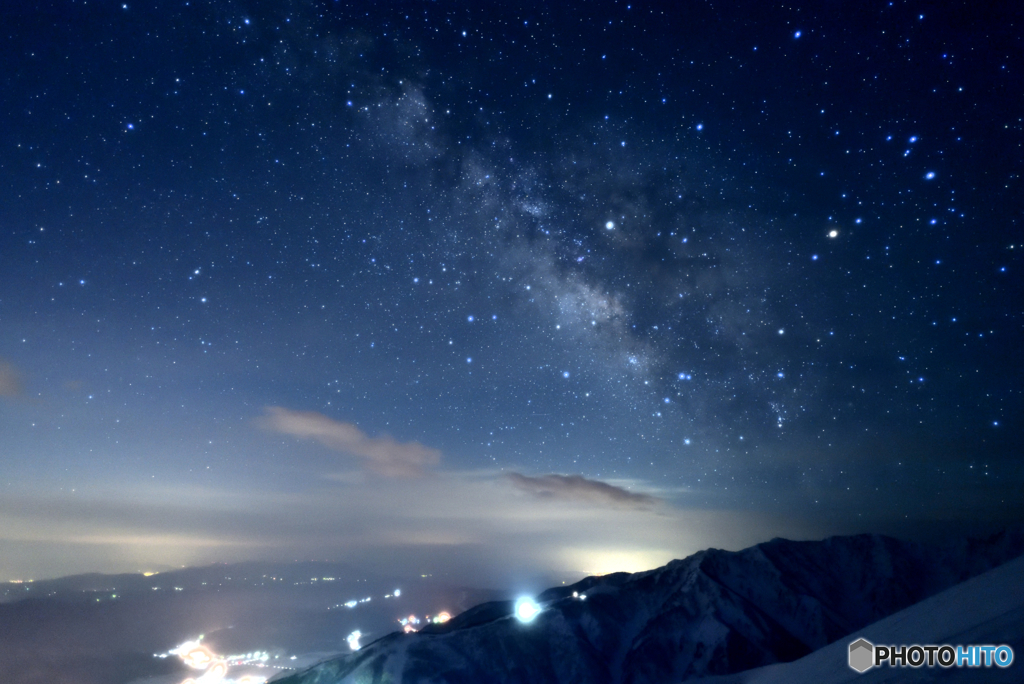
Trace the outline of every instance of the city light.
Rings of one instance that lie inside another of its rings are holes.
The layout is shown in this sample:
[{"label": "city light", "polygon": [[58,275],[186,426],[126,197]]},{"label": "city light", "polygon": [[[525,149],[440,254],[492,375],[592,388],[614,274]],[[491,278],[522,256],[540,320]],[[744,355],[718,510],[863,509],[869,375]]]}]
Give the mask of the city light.
[{"label": "city light", "polygon": [[205,669],[210,666],[214,659],[213,654],[205,647],[197,642],[187,642],[170,652],[179,655],[185,664],[190,667],[197,669]]},{"label": "city light", "polygon": [[165,653],[156,655],[162,658],[172,655],[178,655],[187,666],[204,671],[198,678],[188,677],[179,684],[207,684],[211,682],[220,682],[224,684],[265,684],[267,678],[249,674],[244,675],[237,679],[227,677],[232,666],[247,666],[268,667],[269,653],[257,651],[239,655],[219,656],[201,644],[202,636],[197,639],[188,641]]}]

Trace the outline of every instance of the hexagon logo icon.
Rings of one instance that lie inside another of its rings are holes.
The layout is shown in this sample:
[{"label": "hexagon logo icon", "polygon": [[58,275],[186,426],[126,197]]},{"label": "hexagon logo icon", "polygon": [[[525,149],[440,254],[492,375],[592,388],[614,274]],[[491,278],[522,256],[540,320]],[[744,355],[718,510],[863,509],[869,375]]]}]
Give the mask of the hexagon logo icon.
[{"label": "hexagon logo icon", "polygon": [[850,667],[859,673],[863,673],[873,666],[874,654],[874,645],[863,638],[859,639],[849,644],[849,658],[848,662]]}]

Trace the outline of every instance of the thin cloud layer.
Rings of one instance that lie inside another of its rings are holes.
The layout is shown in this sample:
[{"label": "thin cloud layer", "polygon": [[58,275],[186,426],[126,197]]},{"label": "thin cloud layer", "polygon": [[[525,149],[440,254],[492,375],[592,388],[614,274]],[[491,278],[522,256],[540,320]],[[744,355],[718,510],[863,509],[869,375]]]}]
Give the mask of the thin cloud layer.
[{"label": "thin cloud layer", "polygon": [[578,475],[565,475],[551,474],[535,477],[513,472],[505,476],[515,487],[539,497],[551,499],[583,501],[591,503],[606,504],[638,509],[648,509],[660,500],[655,497],[645,494],[632,492],[601,481],[587,479]]},{"label": "thin cloud layer", "polygon": [[267,428],[280,433],[302,438],[310,438],[331,449],[358,457],[367,469],[377,474],[392,477],[417,477],[425,475],[428,468],[435,466],[440,462],[440,452],[417,442],[399,442],[388,436],[369,437],[354,424],[336,421],[319,413],[294,411],[281,407],[267,407],[267,416],[263,424]]},{"label": "thin cloud layer", "polygon": [[19,375],[12,365],[0,360],[0,396],[14,397],[21,394],[22,388]]},{"label": "thin cloud layer", "polygon": [[[663,503],[648,509],[610,505],[605,498],[586,505],[566,495],[537,497],[524,506],[524,493],[493,473],[440,472],[429,478],[366,478],[358,484],[336,486],[332,483],[287,493],[225,481],[198,488],[194,482],[162,484],[142,481],[128,488],[116,482],[85,494],[62,491],[22,491],[0,498],[0,581],[25,577],[43,578],[89,571],[112,572],[249,560],[316,558],[350,562],[354,572],[390,576],[433,574],[477,586],[523,586],[524,579],[553,573],[562,580],[612,572],[646,570],[711,546],[736,550],[775,536],[814,538],[851,530],[787,519],[761,511],[683,509]],[[518,476],[537,489],[547,478]]]}]

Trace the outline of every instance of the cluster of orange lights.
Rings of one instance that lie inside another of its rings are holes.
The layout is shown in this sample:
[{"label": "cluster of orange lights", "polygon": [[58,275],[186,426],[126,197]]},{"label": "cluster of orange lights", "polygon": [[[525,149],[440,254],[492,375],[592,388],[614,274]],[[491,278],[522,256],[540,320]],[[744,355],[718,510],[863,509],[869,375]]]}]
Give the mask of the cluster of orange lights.
[{"label": "cluster of orange lights", "polygon": [[[418,625],[422,622],[416,615],[409,615],[398,620],[403,627],[404,633],[410,633],[418,631],[414,625]],[[442,624],[450,620],[451,616],[447,611],[443,611],[432,617],[427,615],[424,619],[427,623]]]},{"label": "cluster of orange lights", "polygon": [[[181,684],[205,684],[209,682],[219,682],[225,679],[228,673],[229,665],[223,657],[218,656],[196,640],[183,644],[171,652],[177,654],[188,667],[204,671],[202,675],[197,678],[190,677],[182,681]],[[264,684],[267,679],[252,675],[245,675],[240,678],[231,680],[237,684]]]}]

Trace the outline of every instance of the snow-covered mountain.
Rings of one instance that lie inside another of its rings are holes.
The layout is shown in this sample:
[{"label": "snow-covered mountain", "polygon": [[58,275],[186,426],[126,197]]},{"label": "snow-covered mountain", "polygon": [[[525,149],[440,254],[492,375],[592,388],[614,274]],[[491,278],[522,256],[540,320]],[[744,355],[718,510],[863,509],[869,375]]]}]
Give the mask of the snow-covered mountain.
[{"label": "snow-covered mountain", "polygon": [[478,682],[540,684],[583,682],[598,684],[653,684],[735,673],[776,663],[794,661],[849,634],[1021,554],[1024,549],[1024,535],[1018,530],[981,541],[961,540],[938,547],[920,545],[876,535],[837,537],[818,542],[796,542],[778,539],[738,552],[707,550],[647,572],[587,578],[572,586],[549,589],[535,599],[543,608],[531,623],[515,619],[513,602],[491,602],[474,607],[443,625],[432,625],[416,634],[390,634],[353,653],[278,680],[279,684],[418,683],[474,684]]},{"label": "snow-covered mountain", "polygon": [[874,644],[903,645],[916,643],[964,645],[977,644],[1010,645],[1018,659],[1024,651],[1024,557],[1019,557],[1004,564],[950,588],[868,626],[795,662],[777,664],[733,674],[695,680],[691,684],[818,684],[822,682],[869,684],[896,682],[903,684],[937,681],[947,684],[964,684],[976,682],[1019,682],[1024,680],[1024,666],[1017,660],[1008,668],[941,668],[937,667],[903,668],[876,667],[860,674],[847,666],[849,641],[862,637]]}]

